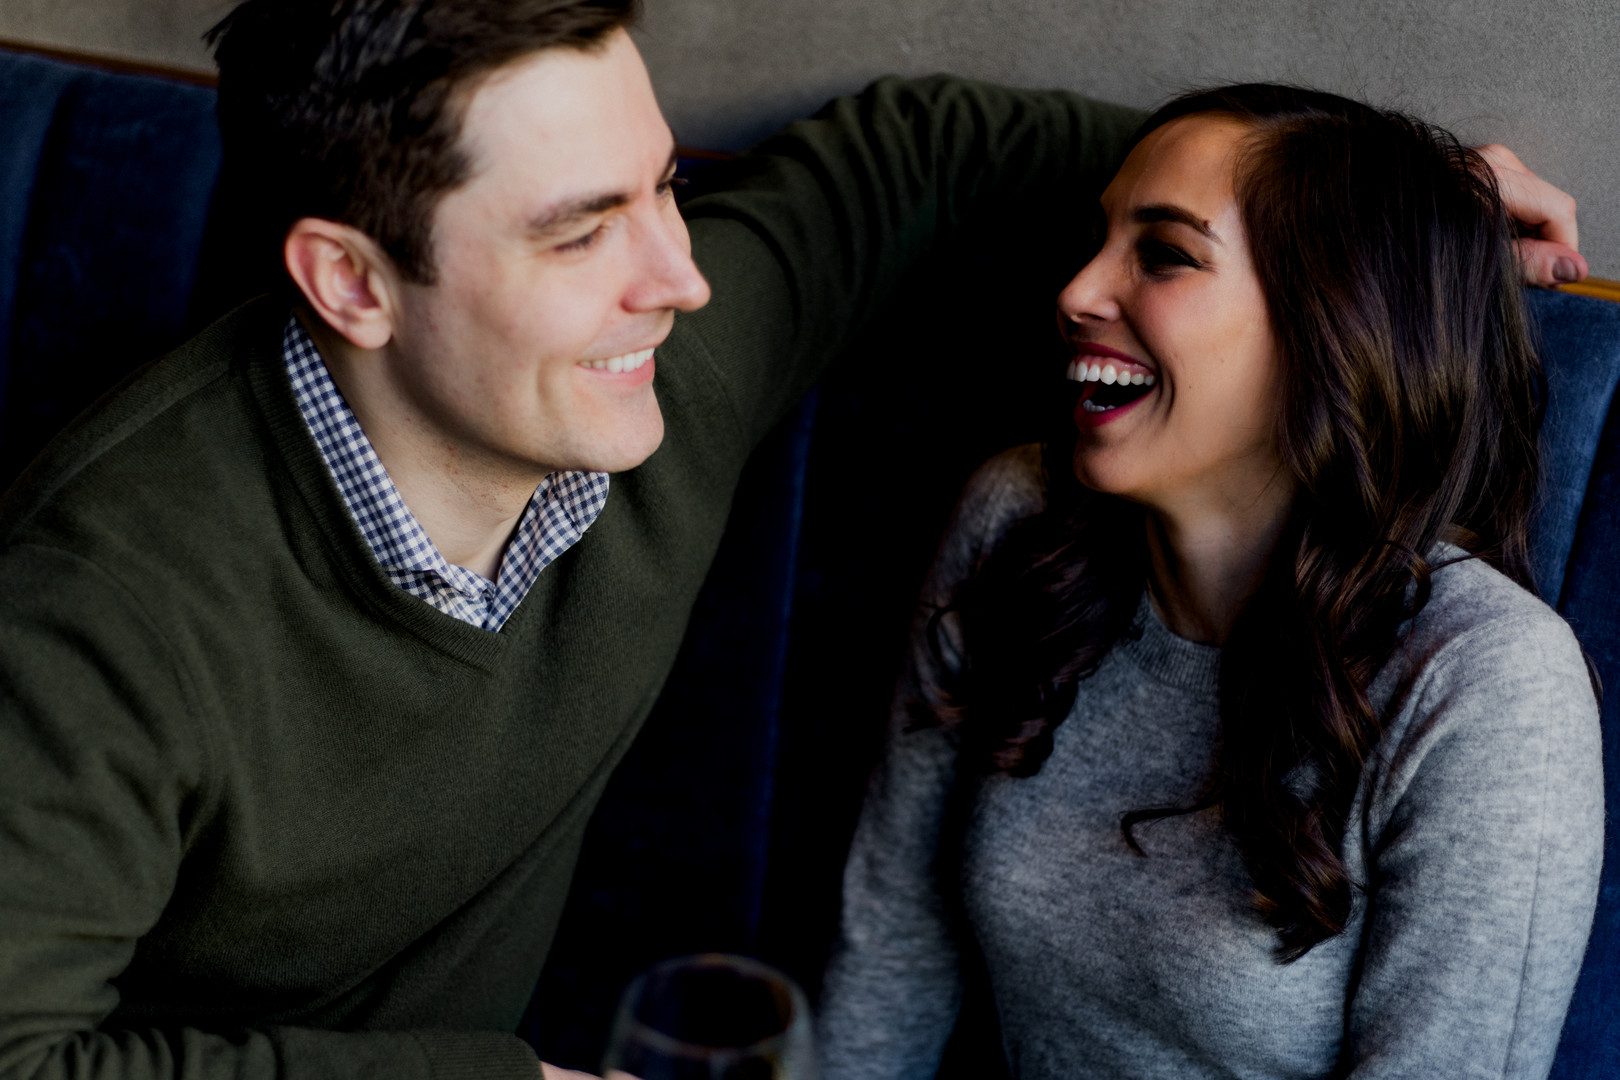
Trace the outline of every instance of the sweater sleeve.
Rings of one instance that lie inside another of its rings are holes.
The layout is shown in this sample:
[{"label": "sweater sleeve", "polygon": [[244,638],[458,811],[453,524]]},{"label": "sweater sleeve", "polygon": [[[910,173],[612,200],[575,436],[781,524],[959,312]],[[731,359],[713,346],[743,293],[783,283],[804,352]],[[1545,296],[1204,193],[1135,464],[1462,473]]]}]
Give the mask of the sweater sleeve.
[{"label": "sweater sleeve", "polygon": [[[0,757],[6,764],[0,811],[0,1080],[213,1078],[319,1080],[368,1076],[395,1078],[534,1078],[540,1071],[532,1051],[512,1035],[493,1032],[335,1032],[283,1026],[211,1031],[205,1024],[154,1027],[118,1020],[119,977],[174,895],[186,851],[207,843],[208,774],[206,732],[195,720],[187,680],[166,645],[162,629],[116,581],[82,559],[49,549],[26,547],[9,551],[0,583]],[[94,611],[94,620],[67,615]]]},{"label": "sweater sleeve", "polygon": [[735,162],[716,167],[717,192],[696,197],[683,209],[692,231],[694,257],[714,289],[709,307],[684,317],[704,343],[751,446],[795,403],[902,280],[966,226],[993,210],[1017,207],[1036,232],[1062,244],[1060,222],[1090,206],[1113,174],[1142,112],[1061,92],[1019,91],[952,78],[882,79],[858,96],[834,100],[814,120],[795,123]]},{"label": "sweater sleeve", "polygon": [[933,1078],[962,1003],[960,951],[964,929],[950,899],[959,891],[946,866],[952,865],[944,826],[956,778],[957,757],[953,738],[938,727],[908,732],[910,704],[932,700],[932,692],[954,669],[958,641],[948,618],[941,623],[943,665],[928,644],[927,624],[1010,523],[1040,508],[1039,451],[1034,446],[1017,448],[991,460],[972,477],[955,511],[923,590],[914,621],[909,655],[896,689],[886,753],[871,781],[846,866],[840,937],[826,972],[818,1016],[818,1042],[825,1080]]},{"label": "sweater sleeve", "polygon": [[1340,1074],[1359,1080],[1423,1075],[1538,1080],[1548,1076],[1592,921],[1602,852],[1603,787],[1598,716],[1579,648],[1563,621],[1541,606],[1530,616],[1488,623],[1451,642],[1430,660],[1412,691],[1406,730],[1384,759],[1370,763],[1376,773],[1363,825],[1372,857],[1362,971],[1350,1002]]}]

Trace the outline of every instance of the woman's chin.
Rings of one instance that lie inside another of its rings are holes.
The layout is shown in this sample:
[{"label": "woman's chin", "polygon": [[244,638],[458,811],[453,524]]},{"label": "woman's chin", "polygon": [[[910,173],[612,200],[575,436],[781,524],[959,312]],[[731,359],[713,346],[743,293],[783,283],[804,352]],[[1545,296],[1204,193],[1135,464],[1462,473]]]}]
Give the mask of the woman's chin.
[{"label": "woman's chin", "polygon": [[1098,493],[1139,501],[1144,479],[1140,474],[1139,463],[1120,459],[1123,455],[1111,450],[1106,451],[1081,445],[1076,447],[1073,459],[1073,472],[1076,479],[1085,487]]}]

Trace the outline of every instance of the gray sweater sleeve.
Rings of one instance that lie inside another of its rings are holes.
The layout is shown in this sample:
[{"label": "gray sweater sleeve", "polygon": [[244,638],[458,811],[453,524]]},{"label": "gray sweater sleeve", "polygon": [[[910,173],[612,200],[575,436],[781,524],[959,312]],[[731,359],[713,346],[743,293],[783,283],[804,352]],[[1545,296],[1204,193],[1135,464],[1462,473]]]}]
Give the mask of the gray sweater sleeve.
[{"label": "gray sweater sleeve", "polygon": [[[959,924],[946,908],[939,872],[940,838],[946,803],[954,779],[956,754],[952,739],[938,728],[907,733],[909,703],[926,699],[943,674],[926,641],[926,625],[934,610],[949,601],[957,586],[1010,523],[1039,509],[1043,495],[1033,479],[1038,473],[1038,449],[1023,446],[991,460],[970,481],[946,531],[917,607],[908,659],[895,691],[886,756],[872,777],[845,871],[841,934],[824,980],[817,1034],[824,1080],[872,1077],[930,1080],[935,1074],[960,1006]],[[946,619],[943,651],[950,660],[955,638]]]},{"label": "gray sweater sleeve", "polygon": [[[1415,641],[1405,663],[1417,672],[1397,704],[1395,723],[1367,768],[1359,799],[1364,846],[1372,855],[1360,977],[1349,1002],[1341,1072],[1355,1080],[1413,1075],[1543,1079],[1550,1067],[1592,922],[1603,837],[1602,759],[1597,712],[1578,646],[1564,621],[1525,594],[1509,595],[1506,611],[1489,572],[1476,565],[1462,572]],[[1499,609],[1482,622],[1478,612]]]}]

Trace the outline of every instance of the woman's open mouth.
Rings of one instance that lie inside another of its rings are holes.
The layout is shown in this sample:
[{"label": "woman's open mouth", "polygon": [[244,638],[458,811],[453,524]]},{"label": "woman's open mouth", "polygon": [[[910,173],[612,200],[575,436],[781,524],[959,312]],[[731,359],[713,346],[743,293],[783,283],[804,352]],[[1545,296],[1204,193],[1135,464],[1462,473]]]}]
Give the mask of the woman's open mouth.
[{"label": "woman's open mouth", "polygon": [[1151,392],[1157,380],[1154,374],[1136,367],[1093,355],[1082,355],[1069,362],[1068,379],[1082,383],[1080,399],[1075,414],[1077,421],[1092,424],[1115,418],[1119,413],[1138,402]]}]

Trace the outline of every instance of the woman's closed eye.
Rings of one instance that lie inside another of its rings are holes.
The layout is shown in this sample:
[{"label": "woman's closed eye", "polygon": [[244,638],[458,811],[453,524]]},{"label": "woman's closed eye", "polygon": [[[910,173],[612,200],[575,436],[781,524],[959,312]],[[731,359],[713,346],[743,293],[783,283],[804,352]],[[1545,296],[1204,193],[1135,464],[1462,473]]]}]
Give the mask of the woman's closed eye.
[{"label": "woman's closed eye", "polygon": [[1144,270],[1152,276],[1163,276],[1174,272],[1180,268],[1202,268],[1202,262],[1177,246],[1161,240],[1150,238],[1144,238],[1137,243],[1138,258]]}]

